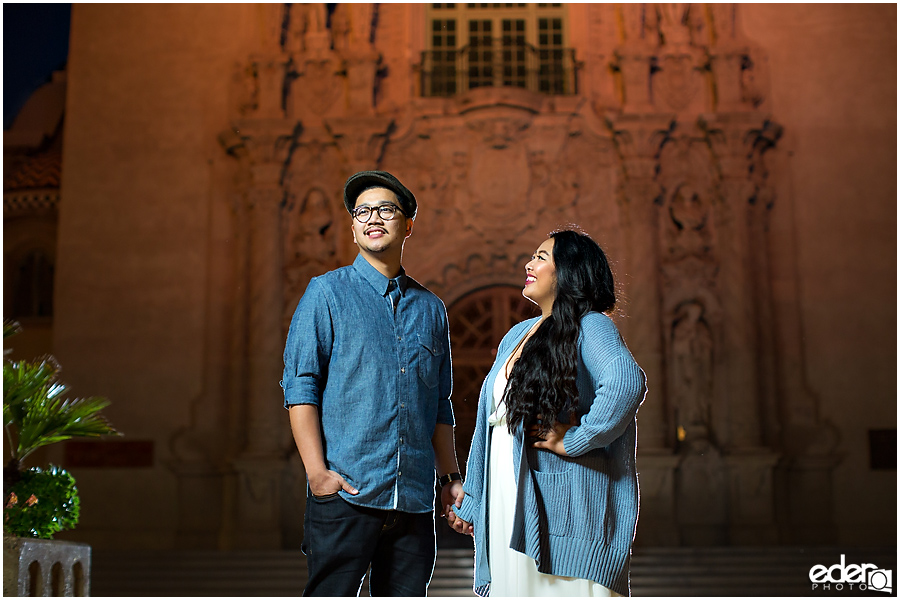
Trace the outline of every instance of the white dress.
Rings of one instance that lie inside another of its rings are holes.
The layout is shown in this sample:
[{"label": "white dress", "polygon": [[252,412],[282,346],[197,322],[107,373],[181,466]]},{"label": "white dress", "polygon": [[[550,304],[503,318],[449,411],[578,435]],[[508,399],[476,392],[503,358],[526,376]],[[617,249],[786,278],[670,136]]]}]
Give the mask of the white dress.
[{"label": "white dress", "polygon": [[493,392],[492,414],[487,418],[491,427],[490,466],[487,497],[489,510],[488,555],[491,577],[490,596],[537,597],[585,596],[602,597],[617,597],[622,596],[593,581],[538,573],[534,559],[509,548],[513,525],[513,514],[516,503],[516,482],[513,459],[513,438],[508,432],[506,421],[506,407],[501,401],[508,380],[502,368],[496,379]]}]

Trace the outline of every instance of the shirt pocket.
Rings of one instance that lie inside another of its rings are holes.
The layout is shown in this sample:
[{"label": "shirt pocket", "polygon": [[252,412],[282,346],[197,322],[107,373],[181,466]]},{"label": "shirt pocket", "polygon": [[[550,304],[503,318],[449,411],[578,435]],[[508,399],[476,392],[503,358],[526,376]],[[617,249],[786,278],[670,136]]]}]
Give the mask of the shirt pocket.
[{"label": "shirt pocket", "polygon": [[435,388],[438,384],[440,368],[445,350],[441,338],[435,336],[427,333],[418,333],[419,347],[418,352],[419,372],[419,376],[428,388]]}]

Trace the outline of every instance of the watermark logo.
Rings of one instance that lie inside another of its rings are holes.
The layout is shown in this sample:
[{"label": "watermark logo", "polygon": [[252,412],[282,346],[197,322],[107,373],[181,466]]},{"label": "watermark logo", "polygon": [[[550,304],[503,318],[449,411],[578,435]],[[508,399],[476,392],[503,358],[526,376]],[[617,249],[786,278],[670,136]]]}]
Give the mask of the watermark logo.
[{"label": "watermark logo", "polygon": [[809,575],[813,590],[827,591],[832,590],[840,591],[844,590],[865,591],[870,590],[893,594],[892,570],[880,569],[875,565],[867,563],[859,564],[846,564],[845,555],[841,554],[839,563],[828,567],[824,565],[815,565],[810,570]]}]

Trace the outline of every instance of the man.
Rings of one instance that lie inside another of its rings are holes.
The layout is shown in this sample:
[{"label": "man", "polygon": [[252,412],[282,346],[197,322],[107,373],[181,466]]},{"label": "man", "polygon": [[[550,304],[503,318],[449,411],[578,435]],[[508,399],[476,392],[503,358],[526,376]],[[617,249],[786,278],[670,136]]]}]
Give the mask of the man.
[{"label": "man", "polygon": [[365,171],[350,176],[344,188],[344,202],[351,216],[351,229],[359,254],[352,265],[312,278],[293,315],[284,355],[284,403],[289,410],[292,432],[307,473],[308,489],[302,549],[307,556],[309,579],[303,595],[356,596],[369,566],[371,596],[425,596],[435,562],[435,536],[433,514],[435,470],[442,486],[441,499],[444,507],[462,500],[463,495],[454,446],[449,335],[446,310],[440,299],[405,274],[401,264],[403,246],[412,229],[417,207],[415,196],[394,176],[384,171]]}]

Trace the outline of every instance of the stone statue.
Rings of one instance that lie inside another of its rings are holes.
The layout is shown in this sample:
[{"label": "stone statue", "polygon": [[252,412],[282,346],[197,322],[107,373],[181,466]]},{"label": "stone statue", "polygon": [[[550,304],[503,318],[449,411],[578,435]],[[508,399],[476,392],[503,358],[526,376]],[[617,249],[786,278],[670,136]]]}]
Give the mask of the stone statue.
[{"label": "stone statue", "polygon": [[680,418],[689,438],[708,438],[710,425],[713,360],[713,343],[710,329],[703,317],[704,309],[698,301],[690,301],[680,306],[676,311],[671,334],[672,343],[673,373],[672,389],[675,403],[680,412]]}]

